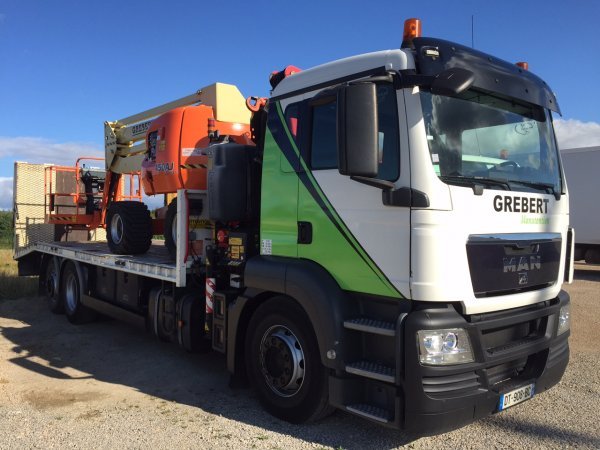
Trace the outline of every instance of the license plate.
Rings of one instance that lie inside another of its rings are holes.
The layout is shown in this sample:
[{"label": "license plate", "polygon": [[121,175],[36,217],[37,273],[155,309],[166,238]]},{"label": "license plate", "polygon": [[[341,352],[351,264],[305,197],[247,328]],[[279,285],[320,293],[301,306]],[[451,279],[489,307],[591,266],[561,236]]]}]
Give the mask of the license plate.
[{"label": "license plate", "polygon": [[501,394],[500,399],[498,410],[501,411],[531,398],[533,397],[535,388],[535,383],[531,383],[531,384],[521,387],[506,393]]}]

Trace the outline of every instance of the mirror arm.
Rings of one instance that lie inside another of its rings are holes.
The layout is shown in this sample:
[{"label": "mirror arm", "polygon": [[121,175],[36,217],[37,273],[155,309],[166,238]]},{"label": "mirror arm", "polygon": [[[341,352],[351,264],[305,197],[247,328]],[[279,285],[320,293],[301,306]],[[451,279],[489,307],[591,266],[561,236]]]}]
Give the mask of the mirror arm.
[{"label": "mirror arm", "polygon": [[396,189],[393,183],[389,181],[379,179],[356,176],[351,176],[350,179],[363,184],[378,188],[382,190],[382,203],[387,206],[426,208],[430,207],[430,202],[428,197],[425,193],[409,187],[403,187]]},{"label": "mirror arm", "polygon": [[414,74],[412,70],[410,71],[401,71],[401,88],[408,88],[418,86],[431,86],[435,77],[428,75],[420,75]]}]

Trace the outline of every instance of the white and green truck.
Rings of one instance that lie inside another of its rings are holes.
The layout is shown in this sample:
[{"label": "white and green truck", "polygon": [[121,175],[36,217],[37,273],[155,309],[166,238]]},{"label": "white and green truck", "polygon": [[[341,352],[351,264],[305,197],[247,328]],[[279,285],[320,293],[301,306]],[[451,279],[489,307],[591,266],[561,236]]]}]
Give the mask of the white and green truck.
[{"label": "white and green truck", "polygon": [[234,380],[247,380],[257,391],[262,405],[275,416],[293,422],[313,421],[337,408],[378,423],[423,434],[440,433],[501,411],[547,390],[560,381],[569,360],[569,296],[560,286],[572,278],[573,232],[569,227],[569,202],[550,113],[559,109],[554,94],[542,80],[521,67],[464,46],[438,39],[410,35],[400,48],[346,58],[303,71],[289,69],[271,75],[272,94],[267,102],[257,102],[251,124],[256,147],[221,141],[204,150],[208,160],[208,190],[178,192],[178,217],[188,217],[188,208],[211,230],[198,247],[186,242],[199,238],[188,221],[177,221],[177,259],[173,263],[157,241],[146,255],[112,255],[103,242],[65,242],[53,240],[51,232],[39,238],[42,225],[29,220],[25,212],[40,196],[21,197],[35,187],[34,166],[18,163],[15,176],[16,252],[21,274],[37,275],[53,312],[64,312],[72,323],[91,321],[98,312],[135,323],[190,350],[208,348],[225,353]]}]

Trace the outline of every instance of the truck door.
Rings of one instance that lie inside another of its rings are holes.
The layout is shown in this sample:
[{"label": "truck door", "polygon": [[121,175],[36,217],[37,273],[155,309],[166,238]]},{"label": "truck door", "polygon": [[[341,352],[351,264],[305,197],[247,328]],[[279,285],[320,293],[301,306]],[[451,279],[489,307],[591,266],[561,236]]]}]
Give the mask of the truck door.
[{"label": "truck door", "polygon": [[298,257],[298,173],[300,165],[300,156],[296,141],[298,126],[298,109],[299,103],[288,100],[272,102],[269,109],[264,146],[261,195],[261,220],[260,225],[261,255],[292,257]]},{"label": "truck door", "polygon": [[[388,297],[409,297],[410,207],[383,206],[381,189],[360,183],[340,174],[338,168],[336,137],[336,95],[334,90],[330,95],[324,94],[305,101],[301,110],[301,156],[299,172],[298,207],[298,257],[315,261],[328,270],[343,289]],[[393,182],[397,187],[410,186],[408,162],[408,151],[401,152],[401,137],[398,105],[403,103],[402,91],[396,91],[392,84],[384,83],[377,86],[380,149],[378,178]],[[406,139],[406,131],[401,134]]]}]

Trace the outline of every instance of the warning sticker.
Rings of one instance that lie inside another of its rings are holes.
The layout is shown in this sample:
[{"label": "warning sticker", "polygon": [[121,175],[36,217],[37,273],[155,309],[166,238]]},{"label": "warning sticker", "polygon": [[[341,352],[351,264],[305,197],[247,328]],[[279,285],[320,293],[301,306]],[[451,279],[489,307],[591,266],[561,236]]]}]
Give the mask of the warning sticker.
[{"label": "warning sticker", "polygon": [[243,245],[242,239],[238,237],[230,237],[229,240],[229,245],[232,245],[239,246]]},{"label": "warning sticker", "polygon": [[189,224],[189,228],[192,229],[208,229],[212,228],[212,225],[210,221],[200,218],[196,218],[190,217]]},{"label": "warning sticker", "polygon": [[270,239],[262,239],[261,242],[261,254],[264,255],[271,255],[272,253],[272,240]]},{"label": "warning sticker", "polygon": [[181,151],[182,156],[187,156],[185,157],[192,156],[200,156],[205,154],[203,148],[182,148]]}]

